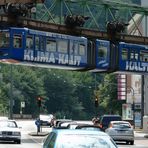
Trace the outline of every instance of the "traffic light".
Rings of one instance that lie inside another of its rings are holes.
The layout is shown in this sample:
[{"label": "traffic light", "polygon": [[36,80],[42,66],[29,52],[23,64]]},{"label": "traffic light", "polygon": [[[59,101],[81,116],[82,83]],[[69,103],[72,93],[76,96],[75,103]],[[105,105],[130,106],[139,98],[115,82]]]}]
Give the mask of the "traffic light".
[{"label": "traffic light", "polygon": [[41,107],[42,98],[40,97],[38,97],[37,100],[38,107]]},{"label": "traffic light", "polygon": [[95,107],[98,107],[99,103],[97,95],[95,98]]}]

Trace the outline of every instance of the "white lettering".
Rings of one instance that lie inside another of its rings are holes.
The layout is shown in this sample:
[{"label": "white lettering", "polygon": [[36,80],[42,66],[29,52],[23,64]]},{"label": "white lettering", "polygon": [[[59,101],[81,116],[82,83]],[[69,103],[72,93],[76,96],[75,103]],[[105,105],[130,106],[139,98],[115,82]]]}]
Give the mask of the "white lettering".
[{"label": "white lettering", "polygon": [[81,62],[81,56],[77,56],[65,54],[52,53],[40,51],[26,50],[24,50],[24,60],[37,62],[52,63],[62,64],[75,65],[79,66]]},{"label": "white lettering", "polygon": [[31,50],[25,50],[24,53],[24,60],[31,61],[33,61],[33,51]]},{"label": "white lettering", "polygon": [[138,62],[126,61],[126,70],[135,71],[141,71],[145,72],[146,71],[147,73],[148,69],[148,64]]}]

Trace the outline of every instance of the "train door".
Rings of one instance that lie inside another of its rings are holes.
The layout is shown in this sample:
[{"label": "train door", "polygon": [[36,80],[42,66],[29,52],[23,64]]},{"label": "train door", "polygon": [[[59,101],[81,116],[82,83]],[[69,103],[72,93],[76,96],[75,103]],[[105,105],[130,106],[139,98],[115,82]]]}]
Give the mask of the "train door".
[{"label": "train door", "polygon": [[88,68],[87,69],[91,70],[96,68],[96,63],[95,65],[96,58],[96,54],[95,50],[96,52],[95,45],[95,41],[93,40],[88,40],[88,45],[87,52],[87,56]]},{"label": "train door", "polygon": [[87,53],[87,39],[82,37],[83,38],[79,37],[75,37],[71,38],[70,42],[69,55],[71,62],[69,64],[75,67],[77,68],[75,69],[82,69],[82,70],[86,69],[88,65],[87,56],[88,56]]},{"label": "train door", "polygon": [[109,72],[113,72],[117,71],[119,67],[118,68],[119,64],[119,46],[118,42],[116,43],[114,43],[110,42],[110,55],[108,56],[110,56],[109,60],[110,58],[109,67]]},{"label": "train door", "polygon": [[21,28],[11,28],[10,31],[10,37],[11,41],[9,42],[11,42],[10,47],[10,55],[12,59],[17,60],[23,60],[24,54],[25,42],[25,38],[26,34],[24,33],[26,33],[25,29]]},{"label": "train door", "polygon": [[57,38],[56,40],[57,44],[56,59],[56,64],[60,66],[60,65],[65,67],[66,68],[65,66],[73,65],[73,58],[71,55],[69,58],[69,51],[68,53],[69,49],[69,46],[68,48],[69,44],[69,39],[65,38],[66,39],[62,38]]}]

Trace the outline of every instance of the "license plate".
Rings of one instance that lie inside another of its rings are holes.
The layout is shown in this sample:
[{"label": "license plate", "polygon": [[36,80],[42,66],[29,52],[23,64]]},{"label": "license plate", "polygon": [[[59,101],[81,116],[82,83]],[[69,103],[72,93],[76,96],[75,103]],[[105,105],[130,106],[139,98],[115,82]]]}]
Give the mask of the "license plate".
[{"label": "license plate", "polygon": [[116,131],[119,133],[125,133],[127,131]]}]

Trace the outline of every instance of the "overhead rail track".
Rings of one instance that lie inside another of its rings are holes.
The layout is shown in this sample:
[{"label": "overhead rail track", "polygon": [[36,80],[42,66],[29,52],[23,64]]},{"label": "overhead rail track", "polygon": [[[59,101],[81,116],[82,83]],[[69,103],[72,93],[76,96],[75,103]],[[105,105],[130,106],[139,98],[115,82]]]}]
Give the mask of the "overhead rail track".
[{"label": "overhead rail track", "polygon": [[[84,36],[89,38],[111,40],[111,37],[107,34],[106,29],[105,23],[108,21],[113,21],[118,19],[122,21],[122,17],[126,23],[130,23],[132,27],[131,33],[135,30],[141,31],[139,27],[144,18],[147,22],[148,8],[139,6],[139,5],[121,2],[116,2],[113,0],[86,0],[88,1],[80,0],[60,0],[45,1],[45,3],[41,0],[1,0],[0,5],[5,5],[9,3],[24,3],[22,4],[31,3],[36,3],[36,8],[33,14],[27,15],[29,16],[12,18],[8,15],[1,13],[0,18],[0,26],[5,26],[9,25],[14,26],[26,27],[43,31],[47,31],[73,35]],[[115,39],[121,41],[129,43],[143,44],[148,45],[148,37],[142,36],[142,33],[137,34],[137,36],[128,34],[128,31],[121,34],[116,34]],[[76,13],[90,17],[82,27],[69,28],[64,24],[65,15],[75,15]],[[139,15],[140,17],[137,25],[136,23],[137,21],[135,16]],[[105,17],[102,18],[102,14],[106,14]],[[118,18],[114,17],[118,14]],[[147,24],[144,25],[147,27]]]},{"label": "overhead rail track", "polygon": [[[99,39],[110,40],[110,38],[107,33],[108,32],[102,32],[95,30],[86,29],[79,27],[78,27],[73,30],[69,28],[68,28],[64,25],[56,24],[45,22],[29,19],[23,18],[25,17],[20,17],[19,20],[20,23],[21,21],[21,27],[27,27],[33,29],[41,30],[42,31],[55,32],[59,33],[72,35],[83,36],[94,39],[98,38]],[[148,37],[137,36],[133,35],[117,34],[116,37],[116,39],[124,42],[131,43],[142,44],[147,45],[148,43]],[[8,17],[7,15],[1,15],[0,18],[0,22],[7,23],[10,21],[11,21]]]},{"label": "overhead rail track", "polygon": [[40,0],[0,0],[0,5],[4,5],[8,3],[20,3],[24,4],[29,3],[36,3],[34,2],[40,3],[42,1]]}]

